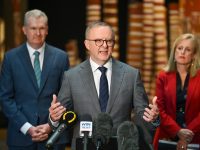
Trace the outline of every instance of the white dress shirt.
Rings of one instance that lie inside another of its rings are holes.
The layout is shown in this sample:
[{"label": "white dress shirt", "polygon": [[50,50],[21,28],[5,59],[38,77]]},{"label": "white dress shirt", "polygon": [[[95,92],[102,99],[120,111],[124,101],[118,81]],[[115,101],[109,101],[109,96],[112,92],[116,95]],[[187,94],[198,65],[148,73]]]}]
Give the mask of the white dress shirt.
[{"label": "white dress shirt", "polygon": [[[96,63],[90,58],[90,62],[91,66],[94,79],[97,92],[97,93],[99,97],[99,89],[100,83],[101,71],[97,68],[99,67],[103,67],[101,66]],[[107,68],[106,74],[108,82],[109,92],[110,93],[111,78],[112,70],[112,59],[108,59],[110,60],[105,64],[103,66]]]},{"label": "white dress shirt", "polygon": [[[38,52],[39,50],[40,54],[39,57],[40,63],[40,67],[42,71],[44,56],[44,52],[45,44],[43,44],[41,48],[37,49]],[[27,42],[27,46],[28,50],[32,65],[34,66],[34,61],[35,57],[34,53],[36,50],[36,49],[33,49]]]},{"label": "white dress shirt", "polygon": [[[40,48],[36,50],[40,52],[39,58],[40,62],[40,67],[42,71],[43,62],[44,58],[44,53],[45,43],[44,43],[41,48]],[[34,65],[35,54],[34,56],[35,49],[33,49],[27,42],[27,46],[29,54],[31,61],[33,67]],[[27,130],[28,131],[31,126],[32,128],[32,125],[28,122],[26,122],[20,129],[20,130],[23,134],[27,134]]]}]

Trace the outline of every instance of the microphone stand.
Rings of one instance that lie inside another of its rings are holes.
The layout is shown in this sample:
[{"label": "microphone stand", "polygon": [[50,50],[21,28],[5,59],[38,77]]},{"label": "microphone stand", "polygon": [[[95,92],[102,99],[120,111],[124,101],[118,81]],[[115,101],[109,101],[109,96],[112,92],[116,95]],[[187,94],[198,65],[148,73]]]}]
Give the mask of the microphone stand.
[{"label": "microphone stand", "polygon": [[84,132],[84,140],[83,138],[84,149],[82,150],[87,150],[88,140],[88,133],[86,132]]},{"label": "microphone stand", "polygon": [[97,141],[96,150],[100,150],[101,146],[101,141],[99,140]]}]

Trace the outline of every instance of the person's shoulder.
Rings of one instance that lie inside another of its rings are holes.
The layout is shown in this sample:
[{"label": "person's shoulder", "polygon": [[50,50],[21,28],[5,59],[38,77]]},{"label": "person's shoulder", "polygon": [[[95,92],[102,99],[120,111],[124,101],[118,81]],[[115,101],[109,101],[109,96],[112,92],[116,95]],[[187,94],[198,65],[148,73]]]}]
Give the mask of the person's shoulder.
[{"label": "person's shoulder", "polygon": [[79,70],[80,72],[83,68],[83,65],[85,68],[85,63],[86,61],[83,62],[75,66],[70,68],[66,71],[65,70],[65,74],[69,77],[74,77],[79,74]]},{"label": "person's shoulder", "polygon": [[196,77],[199,78],[200,78],[200,68],[198,71],[197,69]]},{"label": "person's shoulder", "polygon": [[115,60],[113,58],[113,63],[115,63],[121,67],[125,70],[127,71],[131,71],[131,72],[133,71],[136,72],[134,71],[138,72],[139,70],[139,69],[132,66],[121,61]]},{"label": "person's shoulder", "polygon": [[52,52],[62,55],[67,55],[67,53],[65,52],[66,51],[52,45],[46,43],[46,48],[50,50],[52,50]]},{"label": "person's shoulder", "polygon": [[160,71],[157,76],[157,77],[162,78],[169,78],[176,75],[176,72],[175,71],[171,71],[169,72],[164,70],[160,70]]},{"label": "person's shoulder", "polygon": [[26,44],[25,43],[18,46],[19,47],[12,48],[5,53],[5,56],[9,57],[16,56],[16,54],[22,51],[22,49],[23,51],[25,47],[26,49]]},{"label": "person's shoulder", "polygon": [[88,67],[88,60],[86,60],[77,65],[69,69],[69,71],[74,72],[74,71],[78,71],[82,69],[86,69],[84,68],[88,69],[89,65]]}]

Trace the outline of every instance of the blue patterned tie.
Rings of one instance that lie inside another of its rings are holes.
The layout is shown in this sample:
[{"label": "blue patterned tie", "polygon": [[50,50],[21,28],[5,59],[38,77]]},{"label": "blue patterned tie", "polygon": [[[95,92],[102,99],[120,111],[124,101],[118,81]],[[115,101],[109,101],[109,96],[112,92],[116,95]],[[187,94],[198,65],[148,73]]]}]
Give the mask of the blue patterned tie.
[{"label": "blue patterned tie", "polygon": [[40,52],[36,51],[34,53],[35,57],[34,62],[34,68],[35,74],[37,81],[38,87],[40,87],[41,73],[40,63],[39,58]]},{"label": "blue patterned tie", "polygon": [[102,112],[106,112],[106,109],[109,96],[108,87],[108,83],[106,75],[107,68],[106,68],[102,66],[102,67],[97,68],[101,71],[101,74],[102,72],[100,79],[99,95],[99,99],[101,110]]}]

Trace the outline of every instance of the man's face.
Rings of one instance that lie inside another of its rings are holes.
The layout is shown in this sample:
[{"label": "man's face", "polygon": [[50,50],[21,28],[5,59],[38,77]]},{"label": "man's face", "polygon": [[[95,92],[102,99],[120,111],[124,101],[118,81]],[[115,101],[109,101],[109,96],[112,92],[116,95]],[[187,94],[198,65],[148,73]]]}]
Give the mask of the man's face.
[{"label": "man's face", "polygon": [[85,45],[87,49],[89,52],[91,59],[98,64],[101,65],[105,64],[109,59],[111,57],[112,51],[114,47],[114,41],[111,29],[109,27],[101,26],[99,27],[95,27],[93,28],[89,31],[87,39],[85,41]]},{"label": "man's face", "polygon": [[41,18],[35,18],[31,17],[30,19],[29,17],[28,24],[24,26],[23,27],[23,31],[27,38],[27,42],[31,45],[30,46],[36,49],[40,48],[43,44],[45,41],[46,37],[48,33],[48,27],[46,23],[44,18],[40,17]]}]

